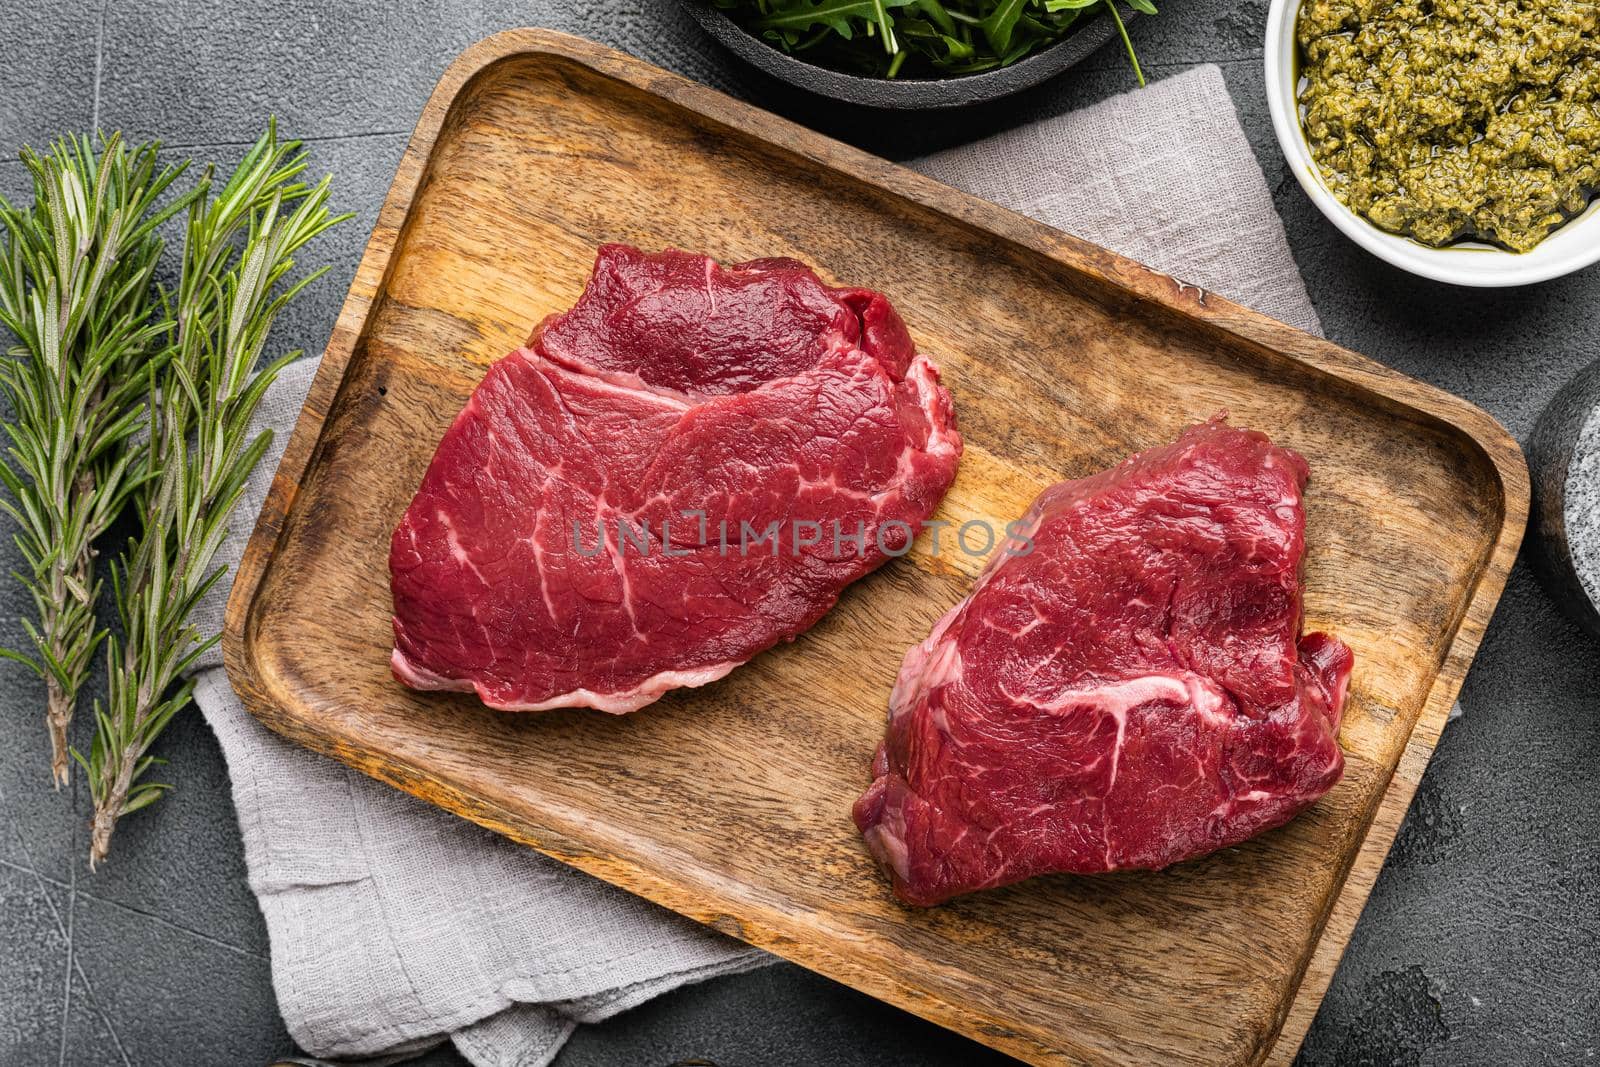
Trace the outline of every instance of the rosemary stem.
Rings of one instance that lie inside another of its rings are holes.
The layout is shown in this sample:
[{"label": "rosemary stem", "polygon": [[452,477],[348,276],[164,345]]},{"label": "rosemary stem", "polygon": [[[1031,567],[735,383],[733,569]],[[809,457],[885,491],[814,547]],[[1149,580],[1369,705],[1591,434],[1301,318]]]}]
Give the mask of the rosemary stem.
[{"label": "rosemary stem", "polygon": [[70,743],[68,731],[75,710],[76,693],[65,690],[53,675],[47,677],[46,717],[51,743],[51,765],[52,779],[57,791],[70,781]]},{"label": "rosemary stem", "polygon": [[102,802],[97,802],[91,824],[91,837],[89,857],[89,866],[92,872],[107,858],[119,815],[126,803],[132,785],[133,771],[136,760],[124,760]]}]

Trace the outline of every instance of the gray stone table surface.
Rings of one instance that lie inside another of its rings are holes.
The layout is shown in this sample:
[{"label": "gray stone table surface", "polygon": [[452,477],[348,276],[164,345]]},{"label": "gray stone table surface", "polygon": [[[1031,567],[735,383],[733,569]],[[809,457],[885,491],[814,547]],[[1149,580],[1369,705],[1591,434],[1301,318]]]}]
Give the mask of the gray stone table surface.
[{"label": "gray stone table surface", "polygon": [[[463,46],[504,27],[543,24],[593,37],[891,157],[905,157],[1101,98],[1130,86],[1123,58],[1107,49],[1067,76],[1015,100],[935,121],[858,112],[802,97],[739,66],[702,35],[672,0],[574,3],[491,0],[162,0],[8,0],[0,34],[0,190],[14,198],[25,188],[17,147],[92,126],[161,139],[175,151],[228,164],[271,114],[313,148],[313,169],[336,175],[336,202],[360,217],[319,246],[335,268],[278,330],[278,343],[320,350],[411,127],[438,74]],[[1525,565],[1519,562],[1463,693],[1464,717],[1449,726],[1302,1054],[1303,1064],[1576,1063],[1600,1053],[1600,647],[1557,613]],[[110,866],[91,876],[84,866],[88,798],[77,779],[69,796],[50,792],[37,683],[18,666],[0,666],[0,1064],[253,1064],[293,1050],[274,1005],[264,928],[247,886],[223,762],[199,715],[180,717],[161,743],[176,794],[124,825]],[[1174,0],[1131,30],[1152,78],[1204,62],[1220,63],[1330,338],[1475,401],[1525,439],[1541,406],[1600,344],[1600,270],[1524,290],[1473,292],[1420,281],[1372,260],[1325,223],[1288,174],[1271,136],[1259,58],[1265,0]],[[579,1034],[559,1058],[562,1066],[657,1064],[696,1056],[731,1065],[969,1064],[1010,1062],[801,969],[785,965],[684,990]],[[20,644],[24,598],[9,580],[0,595],[0,643]],[[5,528],[0,571],[18,565]],[[78,716],[78,744],[88,743],[88,715]],[[426,1063],[460,1062],[439,1050]]]}]

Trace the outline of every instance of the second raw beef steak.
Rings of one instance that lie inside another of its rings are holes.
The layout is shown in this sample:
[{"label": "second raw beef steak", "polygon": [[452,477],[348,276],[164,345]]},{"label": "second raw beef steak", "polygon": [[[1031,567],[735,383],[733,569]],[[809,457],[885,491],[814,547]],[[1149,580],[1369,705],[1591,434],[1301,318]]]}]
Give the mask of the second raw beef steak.
[{"label": "second raw beef steak", "polygon": [[969,596],[938,621],[929,637],[907,654],[891,697],[888,729],[873,766],[874,781],[854,810],[868,847],[905,901],[922,906],[1049,872],[1096,873],[1125,868],[1158,868],[1232,845],[1290,819],[1337,783],[1344,765],[1336,736],[1353,657],[1333,636],[1300,633],[1306,461],[1255,432],[1231,428],[1219,418],[1187,429],[1175,443],[1133,456],[1112,470],[1046,489],[1021,522],[1030,542],[995,556]]}]

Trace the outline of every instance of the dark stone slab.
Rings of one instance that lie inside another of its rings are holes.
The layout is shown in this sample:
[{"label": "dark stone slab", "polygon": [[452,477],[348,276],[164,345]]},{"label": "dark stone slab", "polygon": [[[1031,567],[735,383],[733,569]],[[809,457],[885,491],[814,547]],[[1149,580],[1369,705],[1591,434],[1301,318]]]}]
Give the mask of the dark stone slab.
[{"label": "dark stone slab", "polygon": [[[904,159],[1130,89],[1125,57],[1107,47],[1064,76],[1006,100],[917,122],[826,104],[733,60],[672,0],[570,4],[538,0],[278,0],[274,2],[39,0],[24,17],[0,21],[0,192],[12,198],[25,188],[15,148],[89,124],[98,105],[102,122],[227,165],[275,112],[285,133],[312,138],[312,171],[336,174],[335,203],[361,215],[314,250],[334,270],[280,321],[273,347],[318,349],[325,341],[406,137],[440,70],[468,43],[510,25],[552,25],[614,45],[878,153]],[[1467,715],[1449,727],[1302,1054],[1303,1063],[1573,1063],[1600,1050],[1597,840],[1600,836],[1600,644],[1559,613],[1526,564],[1519,563],[1462,694]],[[49,791],[39,685],[21,667],[0,661],[0,711],[9,735],[0,749],[0,1064],[262,1063],[291,1049],[272,996],[263,924],[245,885],[224,767],[199,718],[180,719],[160,744],[179,789],[159,806],[128,821],[110,866],[91,876],[82,866],[87,797]],[[1520,291],[1467,291],[1413,279],[1375,260],[1336,233],[1287,174],[1268,124],[1259,53],[1266,1],[1186,0],[1130,27],[1151,79],[1203,62],[1219,62],[1327,332],[1334,340],[1479,402],[1524,440],[1559,387],[1600,352],[1600,269]],[[811,974],[786,965],[677,992],[577,1036],[558,1062],[633,1067],[700,1055],[721,1064],[933,1065],[1002,1062],[967,1042]],[[26,601],[13,582],[0,581],[0,643],[17,644]],[[0,573],[17,565],[9,520],[0,519]],[[419,1061],[436,1066],[463,1062],[446,1047]],[[88,720],[80,717],[74,739],[87,744]]]},{"label": "dark stone slab", "polygon": [[[149,912],[91,897],[80,878],[73,941],[75,959],[92,991],[88,1013],[75,1037],[94,1042],[101,1026],[132,1064],[253,1064],[293,1050],[278,1020],[265,954],[210,937],[184,923],[175,923]],[[87,1062],[87,1055],[69,1049],[68,1063]]]},{"label": "dark stone slab", "polygon": [[[0,1063],[19,1064],[55,1062],[60,1054],[63,1027],[67,1011],[68,945],[66,894],[60,887],[48,884],[33,868],[7,860],[0,864],[0,977]],[[8,826],[3,829],[8,835],[14,827]]]},{"label": "dark stone slab", "polygon": [[43,148],[45,143],[64,134],[89,128],[95,115],[100,16],[105,6],[100,0],[50,0],[44,3],[8,4],[0,22],[0,134],[0,157],[11,161],[22,144]]},{"label": "dark stone slab", "polygon": [[892,1065],[960,1064],[964,1067],[999,1067],[1016,1061],[925,1022],[887,1011],[871,998],[797,967],[782,965],[734,978],[716,980],[676,992],[603,1024],[581,1028],[556,1060],[558,1067],[614,1067],[625,1064],[660,1065],[702,1060],[721,1065],[759,1065],[763,1067],[886,1067]]}]

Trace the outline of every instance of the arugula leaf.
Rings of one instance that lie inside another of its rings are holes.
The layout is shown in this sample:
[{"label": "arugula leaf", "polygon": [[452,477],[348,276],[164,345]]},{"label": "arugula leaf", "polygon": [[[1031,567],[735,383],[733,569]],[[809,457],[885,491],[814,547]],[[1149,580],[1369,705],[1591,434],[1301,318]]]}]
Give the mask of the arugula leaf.
[{"label": "arugula leaf", "polygon": [[957,32],[954,19],[944,5],[936,0],[916,0],[915,7],[945,35],[953,35]]},{"label": "arugula leaf", "polygon": [[[1105,8],[1123,42],[1141,85],[1143,78],[1119,12],[1112,7],[1112,0],[707,0],[773,46],[823,66],[876,77],[962,75],[1006,67],[1073,34],[1084,12]],[[1156,14],[1154,0],[1122,0],[1138,13]]]},{"label": "arugula leaf", "polygon": [[1104,0],[1105,5],[1114,21],[1138,83],[1141,88],[1147,84],[1141,69],[1130,38],[1116,5],[1116,0]]},{"label": "arugula leaf", "polygon": [[992,12],[983,20],[982,27],[983,34],[995,52],[1003,55],[1010,49],[1012,36],[1022,12],[1024,0],[1001,0]]},{"label": "arugula leaf", "polygon": [[914,48],[924,53],[936,63],[947,63],[963,61],[973,57],[975,49],[971,43],[941,31],[928,20],[901,18],[896,22],[899,36]]},{"label": "arugula leaf", "polygon": [[863,19],[870,23],[878,22],[885,8],[904,6],[914,0],[798,0],[794,3],[783,5],[783,10],[757,20],[753,25],[759,29],[811,30],[820,26],[831,29],[848,40],[853,37],[852,19]]}]

